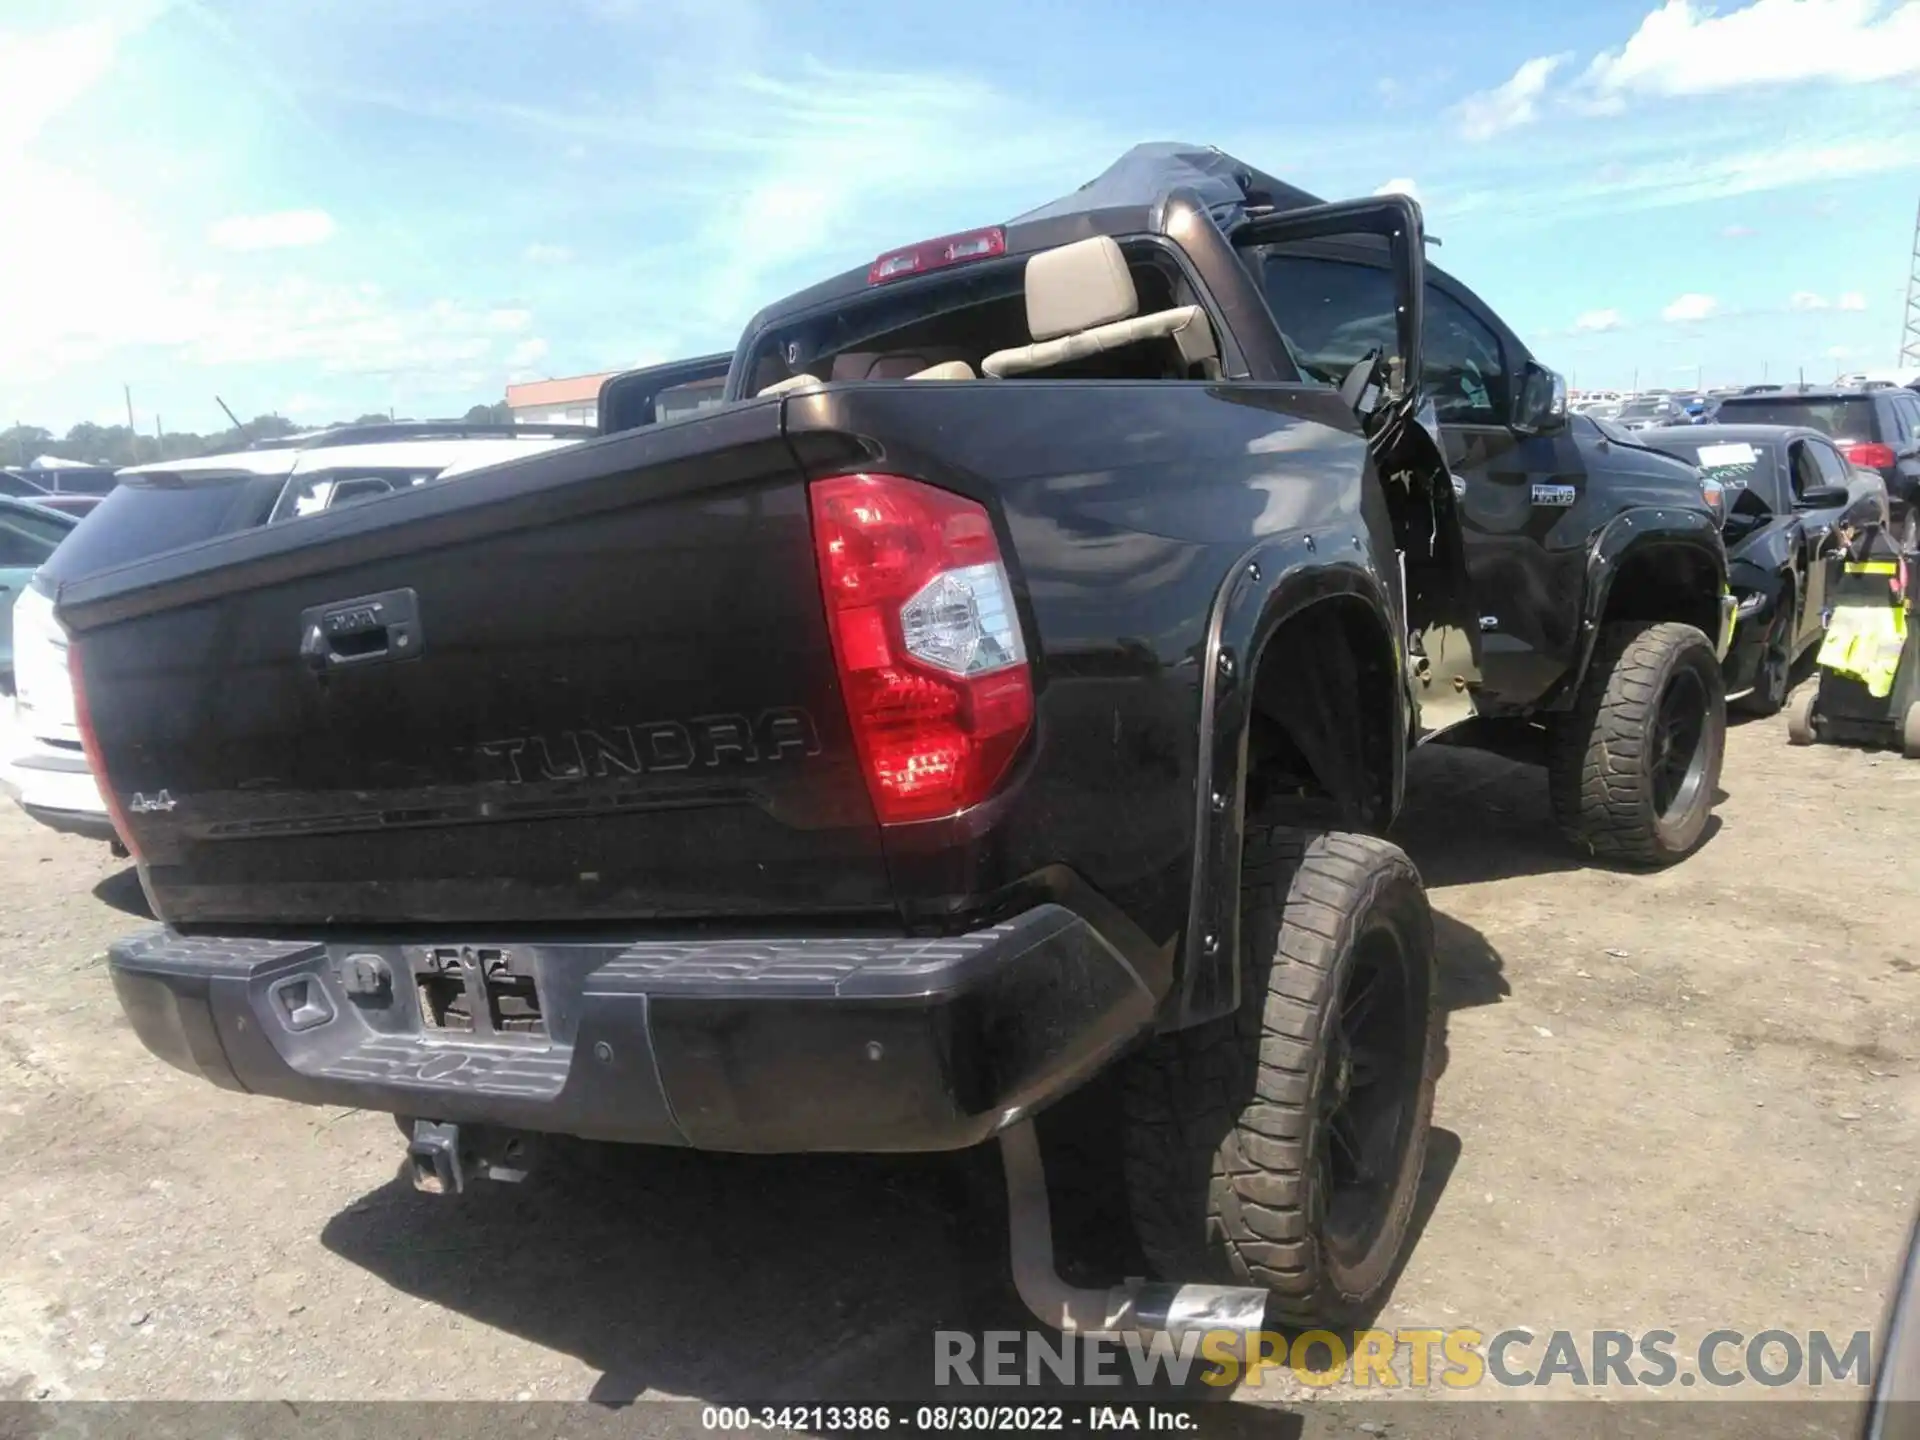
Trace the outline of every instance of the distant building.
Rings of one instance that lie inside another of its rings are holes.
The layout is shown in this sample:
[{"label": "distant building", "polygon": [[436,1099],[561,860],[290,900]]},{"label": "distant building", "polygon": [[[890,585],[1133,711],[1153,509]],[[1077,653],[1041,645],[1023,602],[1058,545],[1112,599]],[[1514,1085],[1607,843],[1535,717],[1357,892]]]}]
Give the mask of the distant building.
[{"label": "distant building", "polygon": [[601,385],[616,372],[602,373],[508,385],[505,398],[514,422],[597,424],[597,398]]}]

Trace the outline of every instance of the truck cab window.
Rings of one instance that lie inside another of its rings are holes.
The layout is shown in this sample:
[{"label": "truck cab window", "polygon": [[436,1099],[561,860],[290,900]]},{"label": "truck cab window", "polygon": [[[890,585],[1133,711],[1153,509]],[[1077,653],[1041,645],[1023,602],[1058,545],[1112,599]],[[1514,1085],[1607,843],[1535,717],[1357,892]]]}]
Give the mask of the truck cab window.
[{"label": "truck cab window", "polygon": [[[1146,250],[1102,241],[1107,251],[1124,255],[1121,280],[1087,250],[1091,240],[1041,253],[1057,262],[1029,273],[1028,258],[958,270],[946,279],[875,290],[757,341],[742,390],[752,397],[815,381],[994,378],[1011,380],[1198,379],[1218,374],[1212,327],[1177,267]],[[1047,286],[1045,311],[1069,316],[1066,331],[1034,334],[1028,285]]]},{"label": "truck cab window", "polygon": [[[1383,265],[1291,253],[1279,246],[1265,252],[1259,271],[1271,311],[1304,371],[1335,385],[1371,350],[1391,351],[1395,342],[1393,274]],[[1497,335],[1448,293],[1430,284],[1426,287],[1422,333],[1424,387],[1442,421],[1469,424],[1505,424],[1510,411],[1504,354]]]}]

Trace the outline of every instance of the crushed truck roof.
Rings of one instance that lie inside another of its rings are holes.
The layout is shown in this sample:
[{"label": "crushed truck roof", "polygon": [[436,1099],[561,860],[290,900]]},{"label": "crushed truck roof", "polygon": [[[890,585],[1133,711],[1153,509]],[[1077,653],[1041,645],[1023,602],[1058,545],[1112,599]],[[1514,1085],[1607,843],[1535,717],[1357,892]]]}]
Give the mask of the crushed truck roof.
[{"label": "crushed truck roof", "polygon": [[1170,141],[1142,143],[1131,148],[1101,174],[1065,196],[1014,217],[1008,224],[1014,226],[1102,211],[1149,210],[1161,197],[1178,188],[1193,190],[1208,208],[1245,204],[1289,211],[1323,203],[1320,199],[1213,147]]},{"label": "crushed truck roof", "polygon": [[[1239,206],[1294,210],[1324,203],[1317,197],[1212,147],[1171,140],[1134,145],[1101,173],[1067,195],[999,223],[1008,231],[1007,242],[1009,252],[1039,249],[1079,237],[1092,218],[1092,229],[1115,235],[1144,232],[1152,227],[1155,208],[1173,190],[1188,189],[1215,214]],[[777,321],[869,290],[868,269],[865,264],[778,300],[761,310],[748,324],[747,337]],[[902,244],[928,237],[901,236]]]}]

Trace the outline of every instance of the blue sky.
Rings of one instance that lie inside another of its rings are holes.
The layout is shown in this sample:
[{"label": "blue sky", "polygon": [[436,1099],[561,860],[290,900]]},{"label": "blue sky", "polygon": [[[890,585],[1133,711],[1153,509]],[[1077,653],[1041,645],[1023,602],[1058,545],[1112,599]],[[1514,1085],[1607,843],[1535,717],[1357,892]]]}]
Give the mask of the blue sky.
[{"label": "blue sky", "polygon": [[5,0],[0,19],[0,423],[119,419],[126,381],[142,428],[214,429],[216,392],[238,410],[320,420],[388,407],[423,416],[498,398],[508,380],[608,369],[728,347],[759,304],[894,245],[999,219],[1071,189],[1141,139],[1211,142],[1330,198],[1410,184],[1444,246],[1434,254],[1579,385],[1726,383],[1894,364],[1920,173],[1920,0],[1759,0],[1710,8],[1681,0],[1528,7],[1459,0],[1393,5],[1063,3],[783,0],[378,0]]}]

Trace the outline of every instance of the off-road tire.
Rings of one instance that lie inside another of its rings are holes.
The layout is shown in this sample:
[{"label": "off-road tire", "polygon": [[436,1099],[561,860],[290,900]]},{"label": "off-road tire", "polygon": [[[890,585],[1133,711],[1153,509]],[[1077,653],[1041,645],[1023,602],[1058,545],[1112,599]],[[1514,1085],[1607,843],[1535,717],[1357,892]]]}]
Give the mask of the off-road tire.
[{"label": "off-road tire", "polygon": [[1729,701],[1729,708],[1751,716],[1764,718],[1779,713],[1786,703],[1792,684],[1792,649],[1791,642],[1795,593],[1789,586],[1781,592],[1764,638],[1761,657],[1753,689],[1737,701]]},{"label": "off-road tire", "polygon": [[[1571,843],[1596,858],[1623,865],[1658,867],[1678,862],[1700,842],[1710,817],[1725,751],[1726,707],[1723,675],[1710,640],[1695,627],[1675,622],[1622,622],[1603,627],[1573,710],[1555,723],[1549,753],[1549,793],[1554,816]],[[1690,694],[1697,683],[1702,712],[1697,771],[1690,765],[1673,801],[1663,810],[1658,801],[1658,725],[1671,687],[1682,686]]]},{"label": "off-road tire", "polygon": [[1906,759],[1920,759],[1920,700],[1909,704],[1904,713],[1902,729],[1902,752]]},{"label": "off-road tire", "polygon": [[1819,739],[1814,714],[1817,698],[1817,686],[1804,689],[1793,698],[1787,713],[1788,742],[1794,746],[1811,746]]},{"label": "off-road tire", "polygon": [[[1241,1003],[1233,1015],[1158,1037],[1128,1060],[1122,1070],[1124,1174],[1135,1231],[1150,1264],[1165,1280],[1263,1286],[1271,1293],[1270,1312],[1295,1323],[1344,1324],[1368,1319],[1396,1271],[1422,1174],[1441,1046],[1431,916],[1417,870],[1398,847],[1368,836],[1249,826],[1241,875]],[[1323,1104],[1356,1073],[1350,1063],[1336,1076],[1343,997],[1364,945],[1368,974],[1404,973],[1405,991],[1398,1001],[1410,1041],[1384,1096],[1398,1095],[1392,1128],[1383,1130],[1381,1200],[1363,1232],[1342,1246],[1328,1224],[1333,1191]]]}]

